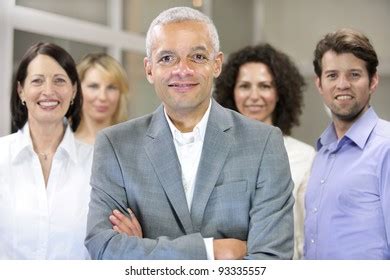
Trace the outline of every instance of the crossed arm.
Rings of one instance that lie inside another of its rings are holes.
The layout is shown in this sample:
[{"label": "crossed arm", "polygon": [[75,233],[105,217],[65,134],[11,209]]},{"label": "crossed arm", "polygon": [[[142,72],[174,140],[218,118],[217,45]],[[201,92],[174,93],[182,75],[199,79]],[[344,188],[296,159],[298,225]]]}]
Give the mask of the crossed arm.
[{"label": "crossed arm", "polygon": [[[213,242],[214,255],[215,259],[219,259],[234,260],[243,259],[247,252],[246,241],[242,241],[237,239],[230,238],[226,239],[214,239]],[[112,213],[109,217],[109,219],[113,226],[113,230],[119,233],[128,235],[129,236],[135,236],[141,238],[143,237],[142,228],[137,219],[134,213],[128,207],[128,217],[116,209]]]},{"label": "crossed arm", "polygon": [[[106,135],[102,134],[97,139],[95,146],[94,162],[92,171],[91,182],[92,189],[90,207],[88,218],[86,245],[92,258],[115,259],[206,259],[206,249],[203,238],[199,232],[190,233],[173,238],[166,236],[160,236],[149,239],[142,234],[148,230],[147,225],[140,226],[139,217],[132,216],[126,221],[125,217],[126,209],[129,205],[129,197],[126,193],[122,167],[111,143]],[[292,206],[294,201],[291,194],[292,186],[287,157],[281,136],[276,133],[271,133],[259,168],[256,189],[253,195],[249,215],[250,225],[247,240],[243,241],[235,239],[213,239],[214,259],[288,259],[292,257],[293,241]],[[120,211],[114,213],[111,209],[117,209]]]}]

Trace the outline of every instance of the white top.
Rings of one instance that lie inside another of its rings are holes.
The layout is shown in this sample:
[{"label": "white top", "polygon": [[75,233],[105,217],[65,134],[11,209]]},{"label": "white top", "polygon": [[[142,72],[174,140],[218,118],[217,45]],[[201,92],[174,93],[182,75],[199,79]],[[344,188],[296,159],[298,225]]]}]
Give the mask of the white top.
[{"label": "white top", "polygon": [[37,155],[33,150],[28,123],[16,133],[0,138],[0,259],[87,259],[89,255],[84,245],[90,190],[89,184],[93,151],[93,147],[75,140],[73,133],[68,125],[63,139],[53,157],[52,165],[46,189],[40,163]]},{"label": "white top", "polygon": [[293,208],[294,214],[294,259],[303,259],[304,230],[304,218],[305,214],[304,197],[306,191],[306,187],[315,153],[315,149],[311,146],[307,144],[289,136],[284,136],[284,143],[288,155],[292,178],[294,185],[293,194],[295,199],[294,210]]},{"label": "white top", "polygon": [[[210,99],[209,107],[200,121],[194,128],[192,132],[183,133],[178,130],[169,118],[164,107],[164,113],[172,133],[175,147],[181,167],[182,181],[186,197],[188,208],[191,212],[191,208],[193,197],[197,172],[203,147],[204,139],[211,107],[211,101]],[[214,259],[213,244],[213,238],[204,238],[208,259]]]}]

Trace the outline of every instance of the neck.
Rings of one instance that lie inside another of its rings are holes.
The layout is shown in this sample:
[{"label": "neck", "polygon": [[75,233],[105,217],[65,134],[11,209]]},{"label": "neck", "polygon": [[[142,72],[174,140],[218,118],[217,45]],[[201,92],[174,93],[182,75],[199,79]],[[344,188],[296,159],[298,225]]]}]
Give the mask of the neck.
[{"label": "neck", "polygon": [[183,133],[190,132],[192,132],[194,128],[201,120],[205,114],[208,108],[209,104],[210,103],[206,103],[204,107],[199,110],[195,111],[171,111],[166,107],[165,106],[166,110],[168,116],[172,122],[179,131]]},{"label": "neck", "polygon": [[334,115],[333,116],[333,120],[334,126],[338,139],[341,139],[355,122],[367,111],[369,107],[367,106],[368,107],[364,107],[357,115],[350,119],[341,119]]},{"label": "neck", "polygon": [[344,136],[351,126],[352,126],[353,122],[348,122],[336,120],[333,121],[335,130],[337,135],[337,138],[340,139]]},{"label": "neck", "polygon": [[75,134],[76,138],[77,138],[85,143],[94,144],[97,133],[101,130],[113,124],[111,120],[97,121],[82,116],[79,127],[78,128]]},{"label": "neck", "polygon": [[33,120],[29,120],[29,128],[34,150],[37,153],[46,157],[54,154],[63,138],[65,131],[65,127],[62,121],[58,123],[48,124],[43,125],[38,123]]}]

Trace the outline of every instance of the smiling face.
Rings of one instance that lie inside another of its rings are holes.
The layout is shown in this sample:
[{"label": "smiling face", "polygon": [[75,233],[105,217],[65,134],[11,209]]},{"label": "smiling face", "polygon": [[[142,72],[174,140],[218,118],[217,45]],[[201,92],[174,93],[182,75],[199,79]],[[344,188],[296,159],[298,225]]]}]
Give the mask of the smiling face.
[{"label": "smiling face", "polygon": [[113,117],[118,107],[120,95],[119,87],[114,82],[108,73],[94,67],[93,67],[86,71],[85,76],[82,82],[83,104],[83,117],[92,120],[93,122],[113,124]]},{"label": "smiling face", "polygon": [[168,114],[190,114],[202,117],[207,109],[211,95],[211,90],[214,78],[220,74],[223,56],[222,53],[215,54],[212,48],[211,41],[207,27],[204,23],[193,21],[183,21],[185,22],[171,23],[154,27],[153,33],[151,62],[145,57],[145,70],[149,82],[154,85],[157,94],[162,101]]},{"label": "smiling face", "polygon": [[23,84],[18,83],[18,90],[21,100],[25,102],[28,112],[28,121],[40,124],[58,123],[62,122],[65,115],[69,108],[71,100],[73,99],[76,93],[76,85],[73,86],[71,81],[65,70],[52,58],[49,56],[39,54],[31,61],[27,68],[27,75]]},{"label": "smiling face", "polygon": [[267,65],[256,62],[249,62],[251,63],[246,63],[240,66],[234,90],[234,98],[237,109],[242,114],[252,119],[258,120],[271,125],[273,124],[272,115],[277,103],[278,99],[273,77]]},{"label": "smiling face", "polygon": [[332,51],[327,51],[322,58],[322,70],[321,77],[317,77],[316,82],[317,87],[325,103],[331,111],[334,121],[348,124],[354,121],[368,109],[371,95],[376,89],[378,82],[378,76],[376,73],[370,81],[366,66],[364,61],[358,58],[351,53],[346,53],[338,54]]}]

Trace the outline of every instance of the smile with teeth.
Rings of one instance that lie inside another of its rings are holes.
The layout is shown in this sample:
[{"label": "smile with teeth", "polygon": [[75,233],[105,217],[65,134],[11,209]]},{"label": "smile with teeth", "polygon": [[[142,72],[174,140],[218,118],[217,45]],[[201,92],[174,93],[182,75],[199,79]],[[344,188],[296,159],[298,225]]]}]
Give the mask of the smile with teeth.
[{"label": "smile with teeth", "polygon": [[46,101],[39,101],[38,104],[40,106],[43,108],[51,108],[57,106],[59,103],[59,101],[48,100]]},{"label": "smile with teeth", "polygon": [[170,86],[168,87],[175,87],[182,88],[194,86],[197,84],[194,83],[173,83],[168,85]]},{"label": "smile with teeth", "polygon": [[349,95],[339,95],[334,98],[337,100],[351,100],[353,97]]}]

